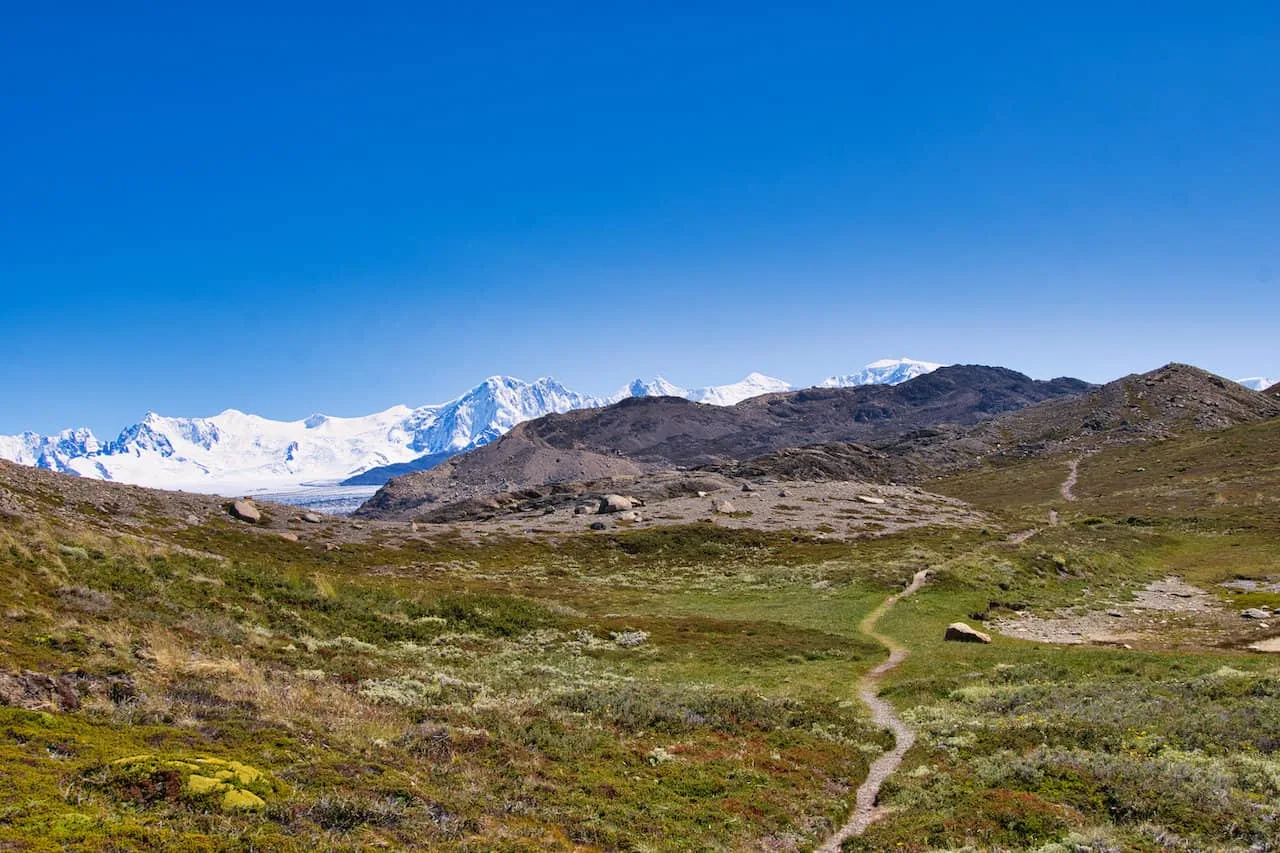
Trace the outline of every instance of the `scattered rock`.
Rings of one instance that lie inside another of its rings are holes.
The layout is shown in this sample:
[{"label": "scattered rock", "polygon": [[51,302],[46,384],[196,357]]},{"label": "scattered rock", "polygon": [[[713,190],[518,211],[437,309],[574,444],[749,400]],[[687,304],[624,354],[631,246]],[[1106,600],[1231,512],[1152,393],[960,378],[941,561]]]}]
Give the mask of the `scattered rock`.
[{"label": "scattered rock", "polygon": [[419,527],[416,521],[410,521],[410,524],[409,524],[411,532],[419,532]]},{"label": "scattered rock", "polygon": [[632,509],[634,504],[631,499],[621,495],[615,494],[606,494],[601,499],[597,512],[600,514],[608,514],[627,511]]},{"label": "scattered rock", "polygon": [[606,526],[603,522],[598,521],[590,523],[590,529],[597,531],[605,530]]},{"label": "scattered rock", "polygon": [[856,496],[858,500],[868,504],[881,505],[885,503],[885,499],[867,495],[860,495],[862,494]]},{"label": "scattered rock", "polygon": [[299,538],[297,534],[289,531],[286,531],[279,533],[280,538],[292,542],[298,542]]},{"label": "scattered rock", "polygon": [[790,493],[784,489],[778,492],[778,497],[785,498],[790,497]]},{"label": "scattered rock", "polygon": [[185,520],[187,525],[193,526],[200,524],[200,519],[194,514],[188,514]]},{"label": "scattered rock", "polygon": [[718,500],[713,503],[713,511],[718,514],[726,515],[736,513],[736,508],[729,500]]},{"label": "scattered rock", "polygon": [[236,500],[231,504],[230,511],[232,516],[246,522],[255,524],[260,522],[262,518],[261,512],[258,509],[251,501],[241,500]]},{"label": "scattered rock", "polygon": [[322,523],[324,519],[319,514],[312,512],[306,512],[301,517],[302,521],[311,524],[318,524]]},{"label": "scattered rock", "polygon": [[597,506],[585,505],[579,505],[574,508],[574,515],[595,514],[598,508]]},{"label": "scattered rock", "polygon": [[1266,610],[1259,608],[1250,608],[1245,610],[1241,614],[1242,617],[1248,619],[1264,619],[1269,618],[1270,614]]},{"label": "scattered rock", "polygon": [[754,492],[755,488],[749,483],[744,483],[740,491],[747,493]]},{"label": "scattered rock", "polygon": [[325,551],[328,552],[339,551],[340,547],[336,544],[332,543],[325,543]]},{"label": "scattered rock", "polygon": [[620,521],[633,522],[640,522],[644,520],[640,513],[633,511],[626,511],[617,515],[617,519]]},{"label": "scattered rock", "polygon": [[975,629],[962,622],[957,622],[949,625],[945,631],[944,640],[949,641],[987,644],[991,642],[990,636]]}]

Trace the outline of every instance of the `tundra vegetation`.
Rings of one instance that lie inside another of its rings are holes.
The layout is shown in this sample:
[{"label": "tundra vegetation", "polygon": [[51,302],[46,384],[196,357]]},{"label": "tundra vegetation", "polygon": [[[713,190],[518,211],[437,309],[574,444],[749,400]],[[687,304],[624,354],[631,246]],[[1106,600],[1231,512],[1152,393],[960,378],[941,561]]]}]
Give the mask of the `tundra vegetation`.
[{"label": "tundra vegetation", "polygon": [[[1280,635],[1280,621],[1240,619],[1242,610],[1280,605],[1280,427],[1270,422],[1098,452],[1081,459],[1072,503],[1059,494],[1068,458],[1003,461],[928,484],[981,510],[983,526],[930,527],[843,539],[818,532],[727,529],[714,521],[548,537],[458,537],[446,525],[409,534],[400,522],[327,550],[324,539],[349,521],[329,520],[291,541],[221,513],[173,519],[160,501],[122,533],[107,515],[66,505],[55,477],[4,481],[14,510],[0,517],[0,778],[0,848],[18,850],[341,850],[417,847],[445,850],[810,850],[842,823],[871,761],[892,743],[856,699],[857,678],[884,658],[884,648],[857,630],[863,616],[926,567],[931,581],[882,617],[877,627],[911,653],[882,683],[882,693],[920,736],[881,792],[878,819],[845,850],[1259,850],[1280,847],[1280,665],[1251,646]],[[1026,618],[1079,619],[1112,611],[1118,640],[1069,635],[1057,644],[1016,639],[999,628]],[[1171,576],[1207,592],[1213,612],[1146,611],[1131,604],[1148,584]],[[945,626],[962,619],[994,636],[991,645],[943,643]]]}]

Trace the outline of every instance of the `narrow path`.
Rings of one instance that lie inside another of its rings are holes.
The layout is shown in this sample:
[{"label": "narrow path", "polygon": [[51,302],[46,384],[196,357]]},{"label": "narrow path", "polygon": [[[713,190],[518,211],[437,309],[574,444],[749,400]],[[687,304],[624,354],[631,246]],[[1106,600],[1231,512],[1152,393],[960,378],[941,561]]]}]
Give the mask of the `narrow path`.
[{"label": "narrow path", "polygon": [[848,838],[862,834],[875,819],[875,804],[881,785],[898,767],[915,740],[915,732],[900,719],[890,703],[878,697],[878,686],[884,675],[899,665],[908,655],[908,650],[889,637],[876,632],[875,626],[879,619],[899,600],[916,592],[928,578],[929,570],[921,570],[914,575],[910,585],[900,592],[890,596],[860,622],[858,630],[889,648],[889,658],[858,679],[858,695],[871,711],[874,722],[891,730],[895,738],[895,746],[873,762],[864,781],[857,789],[854,810],[846,823],[816,849],[815,853],[838,853],[841,845]]},{"label": "narrow path", "polygon": [[1063,499],[1069,502],[1074,502],[1076,499],[1074,492],[1074,488],[1078,481],[1078,470],[1081,459],[1077,458],[1068,461],[1068,475],[1060,487],[1060,493]]}]

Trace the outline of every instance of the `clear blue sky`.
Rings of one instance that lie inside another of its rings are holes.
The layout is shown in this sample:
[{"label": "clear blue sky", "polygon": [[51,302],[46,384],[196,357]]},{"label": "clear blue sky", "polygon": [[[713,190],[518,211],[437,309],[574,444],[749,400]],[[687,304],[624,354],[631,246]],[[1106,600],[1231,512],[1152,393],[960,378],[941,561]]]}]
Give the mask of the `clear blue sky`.
[{"label": "clear blue sky", "polygon": [[1280,16],[1274,4],[1072,4],[1057,15],[989,4],[540,4],[11,3],[0,36],[0,432],[88,425],[108,436],[149,410],[196,416],[234,407],[276,417],[356,413],[450,398],[489,374],[552,375],[587,393],[657,373],[688,385],[732,381],[755,369],[804,384],[887,355],[1007,365],[1041,377],[1068,373],[1096,381],[1182,359],[1231,376],[1280,372]]}]

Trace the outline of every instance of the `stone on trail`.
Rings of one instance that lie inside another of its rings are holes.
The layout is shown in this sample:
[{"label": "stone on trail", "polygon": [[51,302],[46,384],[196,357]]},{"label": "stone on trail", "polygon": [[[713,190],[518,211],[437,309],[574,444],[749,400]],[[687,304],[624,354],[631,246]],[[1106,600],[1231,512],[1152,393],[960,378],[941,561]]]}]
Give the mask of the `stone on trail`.
[{"label": "stone on trail", "polygon": [[989,644],[991,640],[990,636],[975,629],[962,622],[957,622],[949,625],[946,630],[944,640],[949,641]]}]

